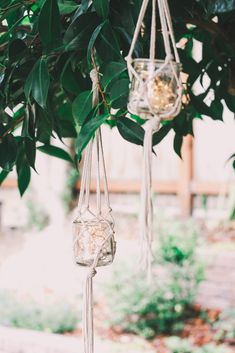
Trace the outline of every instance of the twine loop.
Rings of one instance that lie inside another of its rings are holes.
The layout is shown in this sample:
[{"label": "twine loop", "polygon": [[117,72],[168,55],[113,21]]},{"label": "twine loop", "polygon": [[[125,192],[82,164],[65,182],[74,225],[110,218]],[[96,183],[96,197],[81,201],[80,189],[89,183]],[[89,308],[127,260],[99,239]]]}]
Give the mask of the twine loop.
[{"label": "twine loop", "polygon": [[94,86],[97,86],[99,82],[99,75],[98,71],[94,68],[90,71],[90,77],[92,82]]},{"label": "twine loop", "polygon": [[156,132],[159,130],[159,126],[161,119],[157,116],[153,116],[152,118],[146,121],[144,125],[145,131],[145,133],[149,131],[151,131],[151,133]]},{"label": "twine loop", "polygon": [[[126,57],[127,65],[130,81],[135,80],[139,83],[135,86],[143,88],[137,92],[134,104],[130,99],[128,106],[129,111],[133,114],[139,115],[146,120],[143,126],[145,130],[143,149],[143,158],[144,162],[141,195],[141,210],[140,214],[141,226],[141,237],[142,249],[141,258],[143,267],[147,270],[149,279],[151,276],[151,262],[152,258],[151,245],[153,240],[152,227],[153,218],[152,195],[152,154],[153,150],[152,135],[160,129],[161,120],[168,120],[173,118],[180,113],[183,88],[179,71],[180,60],[174,35],[173,27],[168,2],[168,0],[143,0],[130,48]],[[170,75],[176,84],[177,96],[174,103],[171,108],[165,111],[160,109],[158,111],[154,109],[154,106],[149,99],[148,93],[152,88],[152,84],[156,78],[161,78],[165,71],[170,70]],[[145,60],[152,65],[146,69],[150,71],[142,78],[141,71],[135,65],[134,53],[139,34],[143,25],[144,19],[149,3],[152,5],[150,39],[149,58],[138,58],[140,61]],[[156,15],[158,9],[159,14],[161,31],[165,54],[164,60],[160,61],[156,60],[156,38],[157,34]],[[146,104],[145,111],[141,106],[142,92],[144,96],[143,100]],[[159,66],[155,65],[160,62]]]},{"label": "twine loop", "polygon": [[90,268],[88,272],[87,277],[91,279],[94,277],[95,277],[95,276],[97,273],[96,269],[92,267],[93,268]]},{"label": "twine loop", "polygon": [[[78,205],[78,220],[84,228],[86,225],[87,219],[94,219],[97,223],[101,222],[106,224],[109,230],[103,242],[99,245],[94,257],[93,262],[87,271],[86,282],[84,292],[83,325],[84,353],[94,353],[94,339],[93,316],[93,279],[97,273],[96,268],[98,264],[102,250],[105,245],[114,235],[114,222],[111,213],[106,170],[104,156],[103,145],[102,141],[101,128],[96,131],[94,138],[89,143],[85,151],[84,161]],[[96,166],[96,210],[94,211],[90,206],[90,197],[91,175],[93,151],[95,152]],[[92,103],[93,107],[97,106],[99,102],[99,73],[97,68],[93,68],[90,73],[90,77],[92,82],[92,94],[93,92]],[[101,192],[101,173],[103,177],[103,195]],[[99,108],[97,112],[99,115]]]}]

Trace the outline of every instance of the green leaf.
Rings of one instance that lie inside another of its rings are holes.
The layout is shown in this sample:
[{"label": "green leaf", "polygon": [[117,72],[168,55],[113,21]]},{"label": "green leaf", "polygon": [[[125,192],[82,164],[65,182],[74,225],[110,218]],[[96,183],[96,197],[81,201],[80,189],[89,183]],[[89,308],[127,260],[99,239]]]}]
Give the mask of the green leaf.
[{"label": "green leaf", "polygon": [[21,137],[27,137],[32,139],[35,135],[35,117],[30,106],[26,106],[24,114],[25,116],[23,121],[21,133]]},{"label": "green leaf", "polygon": [[9,171],[3,170],[0,172],[0,186],[2,184],[7,177],[9,173]]},{"label": "green leaf", "polygon": [[123,108],[127,104],[129,93],[129,79],[124,79],[126,78],[118,80],[113,84],[113,85],[110,92],[110,96],[112,103],[112,108],[116,109]]},{"label": "green leaf", "polygon": [[42,152],[51,156],[53,156],[69,162],[73,163],[73,161],[70,155],[64,150],[56,146],[51,145],[47,144],[49,145],[45,145],[37,147],[38,150]]},{"label": "green leaf", "polygon": [[86,12],[88,10],[89,4],[90,1],[88,0],[81,0],[81,6],[83,11]]},{"label": "green leaf", "polygon": [[37,3],[36,1],[38,8],[41,8],[45,2],[47,0],[37,0]]},{"label": "green leaf", "polygon": [[180,113],[176,116],[172,122],[173,128],[176,134],[183,136],[185,136],[189,134],[193,135],[193,118],[198,117],[199,115],[192,104],[188,104],[187,106],[184,106]]},{"label": "green leaf", "polygon": [[109,0],[93,0],[93,4],[95,9],[97,13],[101,18],[106,19],[108,17],[109,11]]},{"label": "green leaf", "polygon": [[61,83],[64,89],[77,95],[80,90],[80,89],[77,76],[73,70],[72,69],[71,60],[69,59],[67,63],[65,65],[60,78]]},{"label": "green leaf", "polygon": [[95,13],[85,13],[76,18],[69,26],[65,33],[64,38],[64,44],[66,45],[66,49],[69,50],[74,50],[72,49],[79,50],[87,50],[87,44],[91,38],[92,34],[99,23],[99,19]]},{"label": "green leaf", "polygon": [[235,153],[231,155],[228,160],[229,161],[233,159],[235,159]]},{"label": "green leaf", "polygon": [[224,97],[227,106],[230,111],[235,112],[235,97],[231,95],[227,94],[223,92],[224,94],[223,99]]},{"label": "green leaf", "polygon": [[119,44],[116,36],[112,28],[111,24],[107,21],[106,20],[105,24],[99,34],[96,41],[96,49],[100,57],[101,58],[106,62],[115,61],[119,61],[121,57]]},{"label": "green leaf", "polygon": [[212,118],[215,120],[223,120],[223,112],[224,108],[222,102],[220,101],[220,97],[216,97],[213,101],[210,106],[210,108],[213,114]]},{"label": "green leaf", "polygon": [[36,143],[35,139],[25,138],[24,142],[25,152],[27,159],[28,162],[31,167],[36,171],[35,167],[36,149]]},{"label": "green leaf", "polygon": [[60,14],[63,15],[69,14],[75,11],[75,10],[80,6],[72,1],[59,0],[59,3],[58,3]]},{"label": "green leaf", "polygon": [[82,151],[83,151],[91,139],[94,135],[95,131],[106,121],[109,116],[108,114],[101,114],[103,115],[98,115],[94,117],[85,124],[82,127],[76,141],[76,150],[78,161],[81,157]]},{"label": "green leaf", "polygon": [[215,120],[222,120],[223,117],[221,113],[221,108],[219,103],[219,106],[216,102],[216,107],[212,105],[210,107],[203,101],[204,97],[205,99],[204,94],[198,95],[196,96],[192,94],[190,94],[190,98],[193,105],[198,113],[208,116]]},{"label": "green leaf", "polygon": [[[3,12],[3,16],[1,12],[0,14],[0,22],[1,22],[8,17],[10,18],[15,13],[17,9],[21,8],[22,6],[21,2],[17,3],[19,4],[15,3],[14,6],[6,6],[6,10],[4,11]],[[4,9],[5,6],[4,5],[2,9]],[[2,2],[2,0],[1,0],[1,4]],[[10,3],[7,4],[10,5]]]},{"label": "green leaf", "polygon": [[8,134],[8,135],[4,137],[2,141],[0,143],[0,167],[5,170],[7,171],[11,171],[15,163],[17,155],[17,142],[15,138],[12,134]]},{"label": "green leaf", "polygon": [[14,62],[22,58],[22,56],[26,54],[27,47],[24,41],[20,39],[15,39],[10,43],[8,51],[9,60],[12,62]]},{"label": "green leaf", "polygon": [[77,132],[75,126],[76,126],[73,115],[72,114],[72,105],[70,101],[63,101],[63,104],[58,104],[57,108],[56,113],[58,117],[59,128],[60,130],[60,135],[63,137],[77,137]]},{"label": "green leaf", "polygon": [[5,77],[6,66],[0,63],[0,85],[2,83]]},{"label": "green leaf", "polygon": [[39,16],[38,29],[41,40],[45,48],[49,49],[53,49],[57,47],[59,45],[60,41],[61,26],[60,19],[60,14],[58,5],[57,0],[46,0],[42,8]]},{"label": "green leaf", "polygon": [[26,115],[23,121],[21,133],[22,138],[23,137],[30,137],[29,132],[29,117]]},{"label": "green leaf", "polygon": [[28,187],[30,182],[31,176],[31,174],[30,167],[24,154],[23,153],[22,149],[21,149],[18,156],[17,161],[16,167],[18,178],[18,188],[20,192],[20,194],[22,197]]},{"label": "green leaf", "polygon": [[78,95],[76,99],[74,101],[72,105],[72,111],[74,118],[79,124],[79,125],[83,125],[89,113],[91,112],[92,108],[92,91],[85,91]]},{"label": "green leaf", "polygon": [[[5,33],[1,35],[0,36],[0,45],[3,45],[9,41],[10,37],[10,33],[8,32]],[[1,18],[0,20],[1,22]]]},{"label": "green leaf", "polygon": [[180,60],[183,66],[183,71],[189,74],[189,78],[188,79],[192,86],[197,79],[200,75],[201,74],[201,70],[200,66],[195,60],[188,56],[186,51],[179,48]]},{"label": "green leaf", "polygon": [[91,37],[88,45],[87,54],[87,61],[90,62],[91,60],[91,52],[95,44],[97,38],[99,34],[105,23],[104,21],[103,23],[102,23],[96,28]]},{"label": "green leaf", "polygon": [[101,83],[105,90],[106,90],[109,85],[113,80],[118,78],[121,74],[125,72],[127,73],[127,68],[125,60],[120,62],[111,62],[106,65],[105,64],[105,68],[101,81]]},{"label": "green leaf", "polygon": [[153,146],[157,145],[158,144],[162,141],[172,128],[173,123],[172,122],[168,122],[168,123],[162,126],[159,131],[154,133],[153,136]]},{"label": "green leaf", "polygon": [[231,155],[227,160],[227,162],[228,162],[232,161],[232,165],[234,170],[235,170],[235,153]]},{"label": "green leaf", "polygon": [[36,136],[37,140],[45,144],[49,143],[51,135],[52,135],[53,126],[52,115],[42,109],[40,106],[36,105],[37,128],[37,134]]},{"label": "green leaf", "polygon": [[46,104],[48,93],[50,82],[50,78],[46,62],[44,58],[40,58],[36,63],[27,78],[24,88],[25,94],[28,101],[30,100],[31,93],[33,97],[38,104],[44,109],[46,106]]},{"label": "green leaf", "polygon": [[174,140],[174,149],[177,155],[182,159],[181,150],[182,145],[183,141],[183,136],[179,135],[176,134]]},{"label": "green leaf", "polygon": [[24,87],[24,91],[27,101],[30,102],[30,97],[32,89],[33,83],[33,72],[34,66],[33,68],[29,74],[26,80]]},{"label": "green leaf", "polygon": [[117,127],[120,134],[124,139],[132,143],[139,145],[143,145],[144,136],[145,132],[143,128],[137,123],[130,119],[125,117],[126,118],[118,119],[116,120]]}]

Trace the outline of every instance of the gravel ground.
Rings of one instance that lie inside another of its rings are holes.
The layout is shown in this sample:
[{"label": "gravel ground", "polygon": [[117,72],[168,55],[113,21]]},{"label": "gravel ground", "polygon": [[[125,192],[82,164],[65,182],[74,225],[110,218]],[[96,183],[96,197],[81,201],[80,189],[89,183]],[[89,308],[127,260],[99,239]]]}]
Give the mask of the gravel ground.
[{"label": "gravel ground", "polygon": [[[6,328],[0,327],[0,353],[77,353],[83,351],[83,342],[82,338],[66,337],[61,335],[51,334],[19,329]],[[146,353],[153,353],[153,351],[145,341],[136,337],[136,338],[131,341],[127,340],[126,342],[120,343],[113,342],[96,339],[95,344],[95,350],[99,353],[119,353],[123,352],[134,353],[140,353],[144,351]]]},{"label": "gravel ground", "polygon": [[[5,232],[0,237],[0,290],[7,289],[17,291],[40,300],[47,293],[53,293],[58,297],[72,297],[82,292],[82,283],[85,273],[74,265],[72,258],[71,243],[71,220],[65,225],[50,226],[41,233],[33,232],[22,234],[18,231]],[[225,245],[222,241],[214,244],[203,245],[200,254],[207,264],[206,279],[201,285],[197,299],[197,302],[207,307],[218,308],[222,309],[235,306],[235,247],[233,243]],[[0,353],[73,353],[82,352],[83,343],[81,337],[68,337],[25,330],[0,327]],[[138,220],[135,214],[128,213],[124,215],[118,215],[116,227],[116,237],[118,241],[118,247],[116,263],[124,257],[136,258],[138,244],[136,240],[138,233]],[[123,342],[114,342],[106,341],[96,338],[96,353],[117,353],[121,352],[136,353],[143,352],[152,353],[151,347],[142,339],[124,336]],[[99,284],[110,276],[113,266],[103,269],[99,269],[95,282]]]}]

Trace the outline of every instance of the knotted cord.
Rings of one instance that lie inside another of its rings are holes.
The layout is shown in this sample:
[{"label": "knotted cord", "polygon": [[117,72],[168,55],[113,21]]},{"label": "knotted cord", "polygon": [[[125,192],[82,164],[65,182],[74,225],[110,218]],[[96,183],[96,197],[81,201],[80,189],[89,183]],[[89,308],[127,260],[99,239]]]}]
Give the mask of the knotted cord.
[{"label": "knotted cord", "polygon": [[[96,268],[98,265],[102,251],[104,247],[114,234],[114,222],[112,217],[108,190],[107,177],[104,158],[104,154],[102,140],[101,129],[99,128],[96,133],[94,139],[90,141],[86,149],[85,153],[80,192],[78,203],[78,217],[75,221],[80,223],[84,229],[89,229],[87,226],[89,219],[95,220],[98,224],[105,225],[105,229],[107,228],[104,239],[97,248],[94,256],[94,260],[88,270],[86,280],[84,293],[83,316],[84,353],[94,353],[94,335],[93,312],[93,279],[96,274]],[[96,212],[93,212],[90,208],[90,190],[91,178],[92,156],[93,148],[95,148],[95,155],[97,163],[96,167],[97,171],[96,186]],[[92,102],[94,108],[99,102],[99,91],[98,86],[99,80],[98,76],[99,74],[96,68],[91,71],[90,75],[92,82],[93,97]],[[103,206],[101,200],[101,172],[103,174],[104,198]],[[76,246],[77,240],[75,237],[74,244],[74,249]],[[105,205],[105,212],[102,207]]]},{"label": "knotted cord", "polygon": [[[144,119],[147,119],[144,125],[145,131],[143,151],[144,164],[141,195],[142,195],[140,221],[141,219],[142,259],[142,263],[148,274],[149,279],[151,276],[151,258],[152,260],[151,245],[153,240],[152,231],[153,211],[151,194],[152,182],[152,139],[153,133],[159,131],[161,120],[169,120],[176,116],[180,112],[183,88],[180,75],[179,76],[180,61],[175,40],[172,22],[169,8],[167,0],[152,0],[152,13],[151,22],[150,45],[149,59],[133,59],[133,55],[146,12],[150,0],[143,0],[133,37],[129,52],[126,58],[130,80],[136,80],[139,89],[132,101],[130,99],[128,105],[128,109],[131,113],[139,115]],[[156,113],[155,108],[151,103],[148,94],[151,91],[154,80],[160,77],[169,74],[176,83],[176,98],[170,109]],[[163,41],[165,52],[165,59],[161,62],[155,60],[156,38],[156,12],[158,6]],[[146,63],[148,72],[147,75],[141,76],[142,71],[137,71],[133,64],[135,60],[141,60]],[[143,109],[140,104],[141,99],[147,107]]]},{"label": "knotted cord", "polygon": [[152,246],[153,239],[152,228],[153,218],[152,191],[152,150],[153,146],[152,141],[152,137],[153,133],[158,131],[160,127],[160,118],[156,116],[146,122],[144,128],[145,126],[144,146],[143,144],[144,156],[143,155],[144,164],[142,181],[141,194],[141,211],[140,215],[141,227],[141,241],[142,245],[141,264],[143,268],[147,270],[147,276],[149,283],[151,279]]}]

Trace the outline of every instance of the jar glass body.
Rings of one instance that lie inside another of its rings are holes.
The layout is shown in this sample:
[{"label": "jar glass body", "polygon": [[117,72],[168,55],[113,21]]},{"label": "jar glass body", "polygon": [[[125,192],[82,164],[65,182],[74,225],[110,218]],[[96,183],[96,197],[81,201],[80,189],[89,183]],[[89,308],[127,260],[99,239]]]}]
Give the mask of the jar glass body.
[{"label": "jar glass body", "polygon": [[[104,220],[90,219],[92,220],[76,220],[73,222],[74,244],[74,252],[75,260],[78,265],[85,266],[91,266],[93,263],[99,251],[100,250],[100,253],[98,259],[97,266],[105,266],[113,262],[116,250],[116,243],[114,237],[113,224],[108,221]],[[101,250],[99,249],[102,246]]]},{"label": "jar glass body", "polygon": [[180,64],[173,62],[165,63],[164,61],[156,60],[153,61],[149,59],[133,59],[133,67],[137,74],[137,76],[133,75],[130,90],[128,106],[128,110],[133,114],[139,115],[144,118],[149,118],[150,115],[157,115],[164,119],[170,119],[174,117],[174,108],[178,101],[180,105],[181,95],[179,82],[180,68]]}]

